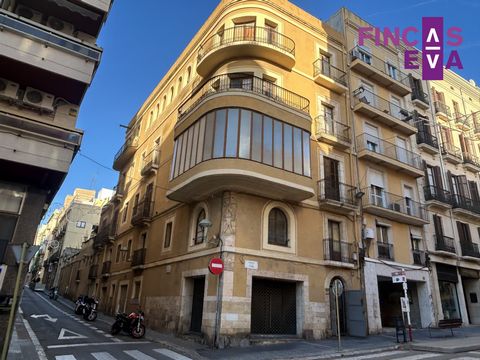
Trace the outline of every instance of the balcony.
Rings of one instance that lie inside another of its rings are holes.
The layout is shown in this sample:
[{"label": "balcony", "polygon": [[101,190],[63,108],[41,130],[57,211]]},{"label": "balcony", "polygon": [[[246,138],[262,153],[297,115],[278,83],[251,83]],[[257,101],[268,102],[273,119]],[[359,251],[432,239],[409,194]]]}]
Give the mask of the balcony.
[{"label": "balcony", "polygon": [[[0,26],[2,30],[2,36],[0,40],[0,56],[8,60],[8,66],[20,63],[38,75],[39,69],[49,75],[49,83],[45,84],[44,92],[57,93],[63,90],[67,96],[68,101],[76,104],[80,103],[86,89],[91,82],[101,57],[102,49],[93,44],[87,44],[73,37],[38,23],[0,9]],[[17,67],[12,67],[12,71],[19,71]],[[68,86],[72,88],[61,89]],[[31,84],[30,86],[38,87]]]},{"label": "balcony", "polygon": [[131,266],[133,269],[138,268],[136,269],[140,268],[141,269],[145,263],[146,248],[140,248],[142,249],[135,250],[133,253],[131,261]]},{"label": "balcony", "polygon": [[115,239],[116,231],[116,219],[114,222],[113,219],[111,223],[107,222],[107,223],[103,225],[100,225],[99,228],[96,238],[98,241],[99,246],[102,246],[110,243]]},{"label": "balcony", "polygon": [[236,26],[232,28],[222,29],[205,41],[200,47],[197,58],[197,71],[200,76],[204,77],[215,71],[220,65],[232,59],[240,58],[263,59],[290,70],[295,64],[295,42],[288,37],[278,32],[271,28],[267,28],[255,26]]},{"label": "balcony", "polygon": [[450,192],[447,190],[442,189],[435,186],[424,186],[424,195],[427,207],[433,207],[444,210],[450,209],[452,205],[452,200]]},{"label": "balcony", "polygon": [[464,168],[470,171],[475,173],[480,172],[480,159],[474,155],[471,154],[467,152],[463,152],[463,164]]},{"label": "balcony", "polygon": [[452,194],[452,203],[453,209],[452,211],[454,215],[461,216],[467,219],[477,221],[480,217],[480,201],[473,199],[468,198],[464,196],[456,194]]},{"label": "balcony", "polygon": [[324,87],[337,93],[342,94],[348,90],[347,85],[347,80],[346,73],[332,65],[328,62],[321,59],[317,59],[313,65],[314,81],[318,84]]},{"label": "balcony", "polygon": [[426,266],[426,255],[425,251],[417,250],[412,250],[413,259],[413,263],[416,265],[422,266],[422,267]]},{"label": "balcony", "polygon": [[460,242],[462,254],[463,258],[464,257],[474,258],[476,260],[480,260],[480,253],[478,244],[473,243],[468,241],[463,241],[465,242]]},{"label": "balcony", "polygon": [[358,46],[357,46],[350,51],[350,57],[351,61],[350,65],[351,69],[360,73],[365,77],[382,85],[391,91],[401,96],[409,94],[412,90],[410,86],[408,75],[393,67],[381,59],[369,53],[365,50]]},{"label": "balcony", "polygon": [[111,271],[111,261],[106,261],[102,263],[102,268],[101,272],[102,276],[109,276]]},{"label": "balcony", "polygon": [[462,154],[461,150],[457,147],[449,143],[443,143],[441,147],[442,155],[444,160],[451,163],[452,164],[457,165],[462,163],[463,161]]},{"label": "balcony", "polygon": [[393,244],[390,244],[377,242],[377,244],[378,258],[388,260],[394,260],[394,248]]},{"label": "balcony", "polygon": [[444,103],[440,101],[434,101],[434,104],[435,114],[440,117],[444,120],[447,121],[451,118],[451,114],[450,107]]},{"label": "balcony", "polygon": [[453,117],[455,124],[460,130],[469,131],[471,130],[471,124],[469,120],[468,116],[458,112],[454,112],[453,115]]},{"label": "balcony", "polygon": [[88,275],[88,279],[91,280],[95,280],[97,278],[98,266],[98,265],[94,264],[96,265],[91,265],[89,269]]},{"label": "balcony", "polygon": [[416,178],[424,176],[424,172],[422,169],[422,164],[421,157],[417,154],[371,135],[364,133],[356,137],[357,147],[359,159],[363,159],[375,163],[391,168],[400,172]]},{"label": "balcony", "polygon": [[408,136],[415,134],[417,130],[412,121],[412,115],[406,110],[395,104],[388,101],[361,87],[353,92],[354,111],[358,114],[362,114],[368,118],[379,122],[389,126],[394,130]]},{"label": "balcony", "polygon": [[423,151],[432,155],[438,154],[439,152],[439,145],[437,137],[433,135],[427,131],[421,130],[419,130],[416,135],[416,141],[419,149]]},{"label": "balcony", "polygon": [[363,210],[367,213],[378,216],[398,222],[416,226],[421,226],[429,223],[426,210],[423,205],[409,198],[386,192],[378,188],[374,188],[370,187],[363,190],[365,194],[363,197]]},{"label": "balcony", "polygon": [[139,225],[142,226],[147,226],[151,222],[154,206],[153,201],[147,200],[143,200],[133,207],[132,215],[131,220],[131,224],[135,226]]},{"label": "balcony", "polygon": [[119,181],[118,185],[114,186],[114,189],[113,189],[115,192],[113,196],[113,201],[118,202],[122,200],[124,196],[125,189],[125,185],[124,181]]},{"label": "balcony", "polygon": [[159,167],[160,152],[158,149],[154,149],[143,158],[142,161],[141,175],[144,176],[155,174]]},{"label": "balcony", "polygon": [[295,126],[311,131],[311,118],[309,114],[309,100],[306,98],[266,80],[247,74],[223,74],[211,78],[194,90],[190,98],[180,105],[175,137],[182,133],[186,128],[196,121],[208,110],[230,106],[244,107],[247,103],[249,108],[283,120]]},{"label": "balcony", "polygon": [[319,205],[321,209],[345,215],[353,213],[358,208],[356,195],[357,189],[353,186],[336,182],[335,183],[330,179],[323,179],[318,182]]},{"label": "balcony", "polygon": [[107,12],[109,12],[111,6],[112,0],[78,0],[82,3],[84,3],[89,6],[93,7],[106,13]]},{"label": "balcony", "polygon": [[315,119],[316,136],[317,140],[337,147],[341,149],[345,149],[351,147],[351,134],[350,127],[340,122],[334,120],[332,117],[324,115],[318,115]]},{"label": "balcony", "polygon": [[445,252],[450,254],[450,256],[455,256],[456,252],[454,238],[446,236],[438,235],[434,235],[435,243],[435,247],[436,251],[440,251]]},{"label": "balcony", "polygon": [[356,262],[355,261],[352,255],[353,253],[352,248],[353,248],[352,244],[345,241],[334,240],[329,238],[324,239],[324,260],[328,261],[337,262],[348,264],[352,264]]},{"label": "balcony", "polygon": [[411,97],[414,106],[424,110],[428,110],[429,108],[429,99],[428,94],[427,94],[422,91],[414,89],[412,92]]},{"label": "balcony", "polygon": [[114,159],[113,168],[118,171],[122,170],[122,169],[133,156],[138,148],[138,137],[128,137],[126,141],[119,150],[116,154]]}]

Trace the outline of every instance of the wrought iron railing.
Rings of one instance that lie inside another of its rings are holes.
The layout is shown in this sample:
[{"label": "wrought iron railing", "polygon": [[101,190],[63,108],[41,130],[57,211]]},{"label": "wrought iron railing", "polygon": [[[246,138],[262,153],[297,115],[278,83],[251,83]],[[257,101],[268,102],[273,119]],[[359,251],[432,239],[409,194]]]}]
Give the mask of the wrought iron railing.
[{"label": "wrought iron railing", "polygon": [[453,208],[459,208],[473,212],[477,214],[480,214],[480,201],[475,199],[468,198],[468,197],[457,194],[452,194],[452,202]]},{"label": "wrought iron railing", "polygon": [[429,100],[428,96],[429,95],[424,92],[419,90],[413,89],[411,96],[412,101],[413,100],[417,100],[421,101],[426,104],[429,104]]},{"label": "wrought iron railing", "polygon": [[160,154],[160,150],[155,148],[147,154],[146,155],[142,160],[142,168],[141,173],[143,174],[149,170],[150,169],[154,169],[158,168],[159,164]]},{"label": "wrought iron railing", "polygon": [[390,210],[425,220],[427,220],[427,215],[425,207],[420,203],[409,198],[390,193],[377,188],[374,189],[370,188],[366,188],[362,191],[366,194],[362,197],[364,206],[371,205]]},{"label": "wrought iron railing", "polygon": [[329,62],[322,59],[318,59],[313,63],[314,71],[314,78],[321,74],[328,77],[341,84],[347,87],[346,72],[330,64]]},{"label": "wrought iron railing", "polygon": [[359,46],[355,46],[350,52],[350,57],[352,62],[357,59],[358,59],[374,68],[378,71],[391,78],[401,83],[406,86],[410,87],[408,75],[404,73],[397,68],[392,67],[390,73],[387,69],[389,64],[382,59],[372,54]]},{"label": "wrought iron railing", "polygon": [[331,200],[352,205],[356,205],[356,199],[355,195],[357,192],[356,187],[342,183],[337,182],[331,179],[323,179],[318,182],[319,196],[320,200]]},{"label": "wrought iron railing", "polygon": [[352,255],[352,244],[345,241],[336,240],[330,239],[332,238],[324,239],[324,260],[343,262],[344,263],[354,263]]},{"label": "wrought iron railing", "polygon": [[309,100],[306,98],[264,79],[248,74],[225,74],[214,76],[193,91],[191,96],[179,108],[179,119],[190,113],[199,103],[212,96],[224,92],[252,93],[278,103],[300,111],[309,114]]},{"label": "wrought iron railing", "polygon": [[410,112],[402,107],[387,100],[362,87],[360,87],[353,92],[354,98],[354,105],[361,103],[368,105],[386,114],[390,115],[399,120],[413,126],[412,117]]},{"label": "wrought iron railing", "polygon": [[442,113],[449,117],[451,117],[451,113],[450,108],[449,106],[442,102],[437,100],[438,101],[434,101],[434,106],[436,114],[437,113]]},{"label": "wrought iron railing", "polygon": [[460,242],[462,254],[462,256],[467,256],[471,257],[480,258],[480,253],[478,244],[467,241],[463,241],[465,242]]},{"label": "wrought iron railing", "polygon": [[317,137],[318,136],[323,133],[336,137],[339,140],[347,143],[351,143],[350,128],[349,126],[340,122],[334,120],[333,117],[324,114],[317,116],[315,119]]},{"label": "wrought iron railing", "polygon": [[419,130],[416,135],[416,138],[417,144],[426,144],[437,149],[439,149],[439,145],[437,137],[431,134],[430,132],[424,131]]},{"label": "wrought iron railing", "polygon": [[463,163],[473,165],[479,168],[480,168],[480,160],[477,156],[473,155],[472,154],[467,152],[463,152]]},{"label": "wrought iron railing", "polygon": [[439,201],[446,204],[451,204],[452,200],[450,191],[434,186],[426,185],[428,186],[424,186],[424,191],[425,201]]},{"label": "wrought iron railing", "polygon": [[454,238],[446,236],[436,234],[434,235],[435,243],[435,247],[437,251],[445,251],[451,253],[456,253],[455,246]]},{"label": "wrought iron railing", "polygon": [[459,159],[460,160],[462,160],[462,154],[461,149],[450,143],[443,143],[441,147],[442,155],[449,155]]},{"label": "wrought iron railing", "polygon": [[150,220],[152,215],[154,202],[153,201],[144,199],[145,200],[143,200],[133,207],[132,214],[131,222],[135,225],[136,223],[148,220]]},{"label": "wrought iron railing", "polygon": [[139,138],[130,136],[130,137],[127,138],[125,142],[122,146],[117,152],[115,156],[114,161],[118,161],[116,160],[130,147],[136,147],[137,145],[138,139]]},{"label": "wrought iron railing", "polygon": [[374,136],[366,133],[363,133],[356,137],[358,151],[366,150],[384,155],[385,156],[411,166],[417,169],[421,169],[422,165],[422,161],[420,155]]},{"label": "wrought iron railing", "polygon": [[146,248],[140,248],[142,249],[135,250],[133,253],[131,261],[131,266],[133,267],[137,266],[144,265],[145,261]]},{"label": "wrought iron railing", "polygon": [[377,242],[378,256],[380,258],[391,260],[395,259],[394,258],[394,248],[393,244],[390,244]]},{"label": "wrought iron railing", "polygon": [[210,37],[200,46],[197,58],[197,62],[201,62],[204,57],[213,50],[226,46],[246,42],[272,46],[284,52],[295,55],[295,42],[290,38],[271,28],[243,25],[245,26],[236,26],[231,28],[223,29]]}]

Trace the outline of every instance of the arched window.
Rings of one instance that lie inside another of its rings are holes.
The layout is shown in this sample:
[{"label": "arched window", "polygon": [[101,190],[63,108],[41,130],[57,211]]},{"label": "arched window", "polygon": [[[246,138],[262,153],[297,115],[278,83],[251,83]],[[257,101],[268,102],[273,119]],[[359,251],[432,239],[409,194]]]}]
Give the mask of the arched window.
[{"label": "arched window", "polygon": [[286,215],[280,208],[274,207],[270,212],[268,218],[268,243],[273,245],[284,246],[289,246],[288,232],[288,220]]},{"label": "arched window", "polygon": [[187,85],[190,81],[191,77],[191,66],[189,66],[187,70],[187,74],[186,81]]},{"label": "arched window", "polygon": [[167,95],[164,95],[162,105],[162,111],[164,111],[166,106],[167,99]]},{"label": "arched window", "polygon": [[201,244],[204,242],[205,238],[205,228],[204,228],[200,226],[200,222],[206,218],[206,213],[204,209],[202,208],[198,214],[197,216],[196,223],[196,230],[194,240],[194,244],[196,245]]},{"label": "arched window", "polygon": [[170,103],[172,103],[174,98],[174,87],[172,86],[170,90]]},{"label": "arched window", "polygon": [[177,94],[179,94],[182,88],[182,77],[179,77],[178,81],[178,85]]}]

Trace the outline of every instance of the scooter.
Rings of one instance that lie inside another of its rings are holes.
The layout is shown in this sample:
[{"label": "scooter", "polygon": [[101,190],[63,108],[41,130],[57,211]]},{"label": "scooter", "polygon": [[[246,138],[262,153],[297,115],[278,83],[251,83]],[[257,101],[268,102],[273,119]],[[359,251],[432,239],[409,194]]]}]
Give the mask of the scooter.
[{"label": "scooter", "polygon": [[93,298],[87,298],[85,301],[85,305],[83,308],[83,318],[88,321],[94,321],[97,317],[97,310],[98,302],[95,298],[91,297]]},{"label": "scooter", "polygon": [[54,287],[55,288],[51,288],[49,294],[49,298],[55,300],[59,299],[58,298],[58,288]]},{"label": "scooter", "polygon": [[145,334],[146,330],[144,324],[144,313],[140,310],[136,311],[138,312],[133,312],[128,315],[125,313],[117,313],[115,322],[111,328],[111,334],[114,335],[118,334],[121,330],[129,334],[135,339],[142,338]]}]

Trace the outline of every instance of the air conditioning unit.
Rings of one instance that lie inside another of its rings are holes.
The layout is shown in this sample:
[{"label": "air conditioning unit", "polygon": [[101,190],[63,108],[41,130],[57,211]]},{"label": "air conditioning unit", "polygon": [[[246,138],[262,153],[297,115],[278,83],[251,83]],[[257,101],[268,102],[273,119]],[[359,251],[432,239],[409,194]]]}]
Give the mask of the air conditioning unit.
[{"label": "air conditioning unit", "polygon": [[19,84],[10,81],[2,78],[0,78],[0,97],[2,98],[13,99],[17,99],[17,93],[19,89]]},{"label": "air conditioning unit", "polygon": [[75,37],[84,42],[86,42],[90,44],[94,44],[96,43],[96,39],[95,37],[91,35],[80,31],[76,31],[74,34]]},{"label": "air conditioning unit", "polygon": [[39,90],[33,88],[27,87],[23,99],[23,103],[28,105],[48,111],[52,112],[54,111],[53,104],[55,98],[54,95],[43,92]]},{"label": "air conditioning unit", "polygon": [[391,209],[395,211],[400,212],[401,210],[401,205],[397,203],[392,203],[390,206]]},{"label": "air conditioning unit", "polygon": [[364,236],[364,239],[373,239],[375,238],[375,234],[374,229],[370,228],[364,228],[363,232]]},{"label": "air conditioning unit", "polygon": [[68,35],[72,35],[73,37],[74,31],[74,27],[73,25],[69,23],[54,17],[50,16],[47,20],[47,26],[48,26],[53,29],[59,31]]},{"label": "air conditioning unit", "polygon": [[40,12],[23,5],[18,5],[16,8],[15,13],[21,17],[40,23],[42,22],[42,20],[43,14]]}]

